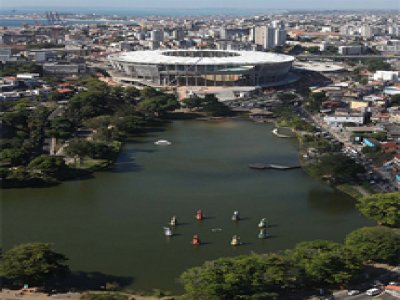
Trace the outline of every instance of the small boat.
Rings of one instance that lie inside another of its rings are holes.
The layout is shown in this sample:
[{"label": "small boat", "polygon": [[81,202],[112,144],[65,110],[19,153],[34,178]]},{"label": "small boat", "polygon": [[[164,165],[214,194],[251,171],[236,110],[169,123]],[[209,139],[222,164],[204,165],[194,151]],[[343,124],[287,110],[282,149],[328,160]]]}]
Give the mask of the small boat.
[{"label": "small boat", "polygon": [[203,214],[202,210],[198,210],[196,213],[196,218],[198,221],[202,221],[204,217]]},{"label": "small boat", "polygon": [[172,226],[176,226],[178,224],[177,217],[175,216],[173,216],[170,221],[169,224]]},{"label": "small boat", "polygon": [[170,144],[172,143],[167,140],[159,140],[154,143],[156,145],[172,145]]},{"label": "small boat", "polygon": [[241,244],[240,237],[241,236],[235,235],[234,235],[231,240],[230,244],[233,246],[237,246]]},{"label": "small boat", "polygon": [[201,239],[200,241],[199,234],[198,236],[197,234],[193,236],[191,244],[196,246],[201,244]]},{"label": "small boat", "polygon": [[168,227],[164,227],[164,235],[168,237],[170,237],[174,234],[173,233],[172,229]]},{"label": "small boat", "polygon": [[266,228],[267,226],[267,220],[266,218],[262,218],[259,223],[258,226],[260,228]]},{"label": "small boat", "polygon": [[259,239],[264,239],[268,238],[268,233],[267,233],[265,228],[261,228],[259,233],[258,236]]},{"label": "small boat", "polygon": [[232,216],[232,221],[239,221],[240,219],[239,212],[238,211],[234,211],[233,215]]}]

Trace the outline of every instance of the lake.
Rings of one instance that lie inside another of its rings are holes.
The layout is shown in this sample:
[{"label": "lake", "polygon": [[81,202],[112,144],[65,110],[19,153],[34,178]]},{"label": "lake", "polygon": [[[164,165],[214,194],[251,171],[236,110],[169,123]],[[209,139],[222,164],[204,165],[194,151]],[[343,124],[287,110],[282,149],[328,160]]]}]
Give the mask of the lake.
[{"label": "lake", "polygon": [[[164,131],[155,132],[126,145],[114,167],[108,171],[95,173],[93,179],[70,181],[55,187],[45,188],[3,190],[1,200],[2,209],[3,247],[7,249],[19,243],[38,241],[54,243],[56,250],[66,255],[73,270],[102,273],[127,279],[128,285],[137,290],[149,290],[155,287],[180,293],[181,287],[177,282],[178,275],[187,268],[218,257],[239,255],[254,252],[261,253],[293,247],[298,241],[318,239],[342,240],[348,232],[371,223],[361,216],[354,207],[353,199],[306,175],[302,169],[283,171],[249,169],[248,164],[258,162],[282,164],[298,164],[298,146],[295,139],[279,139],[271,133],[273,126],[237,119],[224,121],[209,122],[201,121],[175,121],[167,125]],[[177,215],[182,225],[177,227],[176,236],[168,239],[163,234],[163,229],[172,215]],[[268,231],[272,238],[259,241],[257,225],[261,217],[266,217],[271,226]],[[245,245],[235,248],[228,245],[232,234],[239,234]],[[192,235],[198,233],[205,244],[194,248],[190,243]],[[202,209],[207,217],[202,223],[194,219],[196,209]],[[230,220],[233,210],[239,210],[243,220],[236,224]],[[156,146],[153,142],[159,139],[167,139],[173,143],[169,146]],[[212,228],[222,228],[217,232],[213,232]]]}]

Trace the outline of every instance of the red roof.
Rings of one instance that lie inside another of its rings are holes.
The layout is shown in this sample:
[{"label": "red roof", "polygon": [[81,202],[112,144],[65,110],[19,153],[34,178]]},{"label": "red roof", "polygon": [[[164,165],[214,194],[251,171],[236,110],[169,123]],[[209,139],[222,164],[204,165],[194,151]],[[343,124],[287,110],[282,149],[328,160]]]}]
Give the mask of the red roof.
[{"label": "red roof", "polygon": [[71,93],[74,91],[70,89],[58,89],[57,92],[60,93]]},{"label": "red roof", "polygon": [[400,293],[400,286],[396,285],[387,285],[389,286],[385,286],[385,290],[399,291]]},{"label": "red roof", "polygon": [[392,148],[396,148],[398,147],[397,143],[389,142],[391,143],[382,143],[379,145],[383,148],[389,149]]},{"label": "red roof", "polygon": [[62,83],[57,86],[61,87],[72,87],[73,85],[69,83]]}]

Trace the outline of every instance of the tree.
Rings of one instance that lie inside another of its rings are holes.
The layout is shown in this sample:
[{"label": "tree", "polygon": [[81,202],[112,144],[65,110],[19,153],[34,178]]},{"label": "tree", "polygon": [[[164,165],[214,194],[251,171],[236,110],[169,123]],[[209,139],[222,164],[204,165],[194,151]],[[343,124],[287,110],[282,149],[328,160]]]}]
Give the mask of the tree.
[{"label": "tree", "polygon": [[201,108],[202,106],[202,111],[203,111],[215,117],[227,116],[232,114],[230,108],[223,103],[219,101],[217,97],[213,94],[207,94],[202,101]]},{"label": "tree", "polygon": [[374,72],[378,70],[390,70],[391,66],[390,64],[386,62],[381,59],[374,58],[366,61],[367,67],[369,72]]},{"label": "tree", "polygon": [[202,100],[201,98],[197,96],[193,96],[193,97],[186,98],[182,101],[186,107],[188,107],[190,109],[200,108],[202,105]]},{"label": "tree", "polygon": [[146,123],[143,117],[138,115],[130,115],[122,117],[121,117],[116,120],[116,126],[118,130],[126,134],[131,134],[142,128],[145,124]]},{"label": "tree", "polygon": [[277,94],[278,99],[284,102],[288,102],[293,100],[297,98],[298,97],[294,94],[290,93],[281,93]]},{"label": "tree", "polygon": [[92,143],[92,152],[89,156],[95,159],[105,159],[110,161],[114,158],[116,154],[116,150],[111,146],[103,142],[95,142],[97,143]]},{"label": "tree", "polygon": [[360,259],[365,262],[373,261],[374,262],[394,264],[398,264],[400,261],[400,234],[393,229],[382,227],[365,227],[354,231],[347,235],[345,241],[345,245]]},{"label": "tree", "polygon": [[30,162],[28,166],[29,169],[32,170],[38,171],[46,175],[51,176],[57,177],[61,174],[60,173],[67,169],[67,167],[63,158],[62,157],[54,156],[44,154],[37,157]]},{"label": "tree", "polygon": [[141,98],[146,99],[146,98],[150,98],[158,96],[162,93],[154,88],[150,87],[146,87],[141,90],[140,89],[140,94]]},{"label": "tree", "polygon": [[69,272],[69,268],[65,263],[68,259],[63,255],[53,251],[50,244],[42,243],[31,243],[16,246],[2,254],[1,266],[1,275],[16,285],[28,284],[31,286],[37,285],[44,286],[48,280],[67,274]]},{"label": "tree", "polygon": [[309,170],[317,176],[322,177],[327,176],[338,182],[355,180],[357,174],[364,172],[364,168],[358,164],[352,159],[344,155],[340,154],[329,154],[321,157],[320,161],[316,164],[310,167]]},{"label": "tree", "polygon": [[312,93],[310,94],[308,99],[307,101],[307,105],[310,109],[314,111],[319,110],[320,107],[322,103],[328,99],[325,92],[323,90],[322,92]]},{"label": "tree", "polygon": [[140,97],[140,92],[137,88],[133,87],[130,86],[125,89],[125,96],[126,100],[131,101],[136,99],[134,98]]},{"label": "tree", "polygon": [[66,139],[70,137],[71,137],[75,130],[75,126],[72,121],[67,118],[61,117],[60,118],[56,118],[52,120],[51,120],[49,128],[47,132],[49,135],[58,138]]},{"label": "tree", "polygon": [[10,149],[5,149],[0,152],[0,161],[9,161],[9,162],[12,166],[16,166],[25,164],[29,159],[29,153],[23,149],[17,148],[8,148]]},{"label": "tree", "polygon": [[147,113],[154,114],[152,115],[159,116],[163,114],[168,111],[172,111],[178,108],[179,104],[175,97],[175,96],[167,94],[160,94],[160,95],[149,97],[151,98],[146,98],[139,103],[139,109]]},{"label": "tree", "polygon": [[85,156],[89,156],[92,154],[93,148],[91,143],[85,140],[76,139],[71,141],[65,149],[66,153],[71,156],[73,157],[78,156],[80,159]]},{"label": "tree", "polygon": [[369,80],[368,81],[368,77],[364,76],[362,77],[361,77],[359,81],[361,83],[359,84],[366,85],[367,85]]},{"label": "tree", "polygon": [[394,106],[399,106],[400,104],[400,94],[396,94],[398,95],[392,95],[390,101],[391,105]]},{"label": "tree", "polygon": [[69,119],[74,121],[77,123],[81,122],[82,120],[98,116],[104,114],[110,113],[111,109],[108,95],[106,92],[99,90],[88,90],[75,95],[70,98],[67,109],[66,114]]},{"label": "tree", "polygon": [[365,197],[361,198],[357,203],[357,207],[363,215],[377,222],[381,225],[391,226],[395,227],[400,225],[400,193],[387,193],[385,194],[378,194]]},{"label": "tree", "polygon": [[361,264],[354,254],[342,245],[334,242],[322,240],[316,240],[298,243],[291,253],[291,257],[295,266],[299,267],[304,276],[305,284],[314,286],[343,284],[351,280],[355,274],[359,271]]},{"label": "tree", "polygon": [[278,294],[292,278],[288,275],[290,268],[288,259],[284,256],[276,254],[268,255],[251,255],[232,258],[222,258],[214,261],[208,262],[199,267],[192,268],[183,273],[180,278],[184,286],[187,296],[191,299],[267,299]]}]

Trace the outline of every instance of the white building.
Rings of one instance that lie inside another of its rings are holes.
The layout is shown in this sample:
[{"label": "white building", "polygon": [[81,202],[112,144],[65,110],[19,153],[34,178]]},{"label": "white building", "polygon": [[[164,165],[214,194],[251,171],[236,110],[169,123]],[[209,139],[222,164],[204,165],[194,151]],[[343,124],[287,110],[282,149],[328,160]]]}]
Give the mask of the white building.
[{"label": "white building", "polygon": [[388,34],[394,36],[399,36],[400,34],[399,35],[399,31],[400,33],[399,28],[397,24],[390,24],[388,27]]},{"label": "white building", "polygon": [[365,124],[366,118],[365,113],[363,112],[361,113],[356,113],[338,114],[328,115],[324,117],[324,122],[328,124],[329,126],[342,127],[343,125],[344,124],[349,123],[353,123],[358,125],[362,125]]},{"label": "white building", "polygon": [[356,45],[358,46],[340,46],[338,49],[338,53],[342,55],[360,55],[364,53],[365,47],[360,45]]},{"label": "white building", "polygon": [[374,80],[379,81],[399,81],[400,73],[399,71],[376,71],[374,75],[373,76]]},{"label": "white building", "polygon": [[371,26],[367,25],[363,25],[362,27],[361,25],[360,32],[361,36],[365,38],[369,38],[373,36],[373,30]]},{"label": "white building", "polygon": [[257,26],[255,29],[255,44],[262,46],[263,49],[270,49],[274,47],[275,45],[275,30],[273,27],[265,26]]},{"label": "white building", "polygon": [[322,26],[321,28],[321,32],[332,32],[333,30],[332,31],[332,26],[325,25],[327,26]]},{"label": "white building", "polygon": [[254,44],[262,46],[263,49],[270,49],[277,46],[281,46],[285,44],[286,40],[287,33],[285,29],[285,26],[283,22],[278,20],[276,20],[271,23],[271,26],[258,26],[251,30],[249,39],[254,40]]}]

